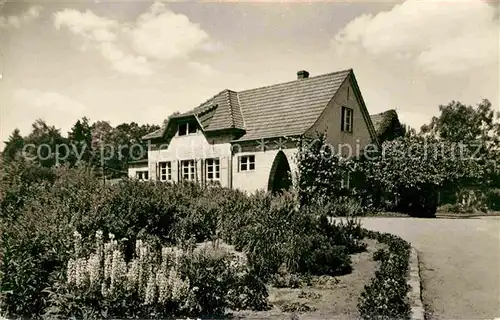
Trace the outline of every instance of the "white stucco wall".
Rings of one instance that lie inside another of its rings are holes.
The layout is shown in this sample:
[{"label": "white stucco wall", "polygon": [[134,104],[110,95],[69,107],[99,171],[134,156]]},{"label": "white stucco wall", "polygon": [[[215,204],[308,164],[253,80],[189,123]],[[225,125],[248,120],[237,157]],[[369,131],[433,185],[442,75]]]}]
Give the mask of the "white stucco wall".
[{"label": "white stucco wall", "polygon": [[[335,152],[339,151],[345,154],[350,148],[340,146],[344,144],[351,146],[352,156],[365,148],[368,144],[372,143],[372,138],[369,131],[368,126],[363,115],[361,107],[361,102],[357,98],[351,84],[350,79],[347,79],[339,89],[335,97],[329,104],[313,127],[309,130],[308,134],[313,134],[317,132],[322,133],[326,131],[328,141],[334,148]],[[353,133],[341,131],[341,127],[342,105],[354,110],[353,121]]]},{"label": "white stucco wall", "polygon": [[128,170],[128,177],[132,178],[136,178],[136,172],[141,171],[148,171],[148,164],[146,163],[142,164],[133,164],[129,165]]},{"label": "white stucco wall", "polygon": [[199,131],[195,134],[173,137],[167,147],[163,149],[148,151],[148,163],[150,176],[150,180],[156,180],[156,168],[158,162],[167,161],[171,161],[172,175],[172,181],[178,181],[178,172],[181,160],[196,160],[197,181],[201,181],[202,173],[202,159],[219,158],[220,164],[220,184],[225,187],[229,185],[229,177],[228,170],[231,153],[230,137],[220,137],[216,139],[206,138],[203,132]]},{"label": "white stucco wall", "polygon": [[[252,193],[261,190],[267,190],[272,165],[277,155],[280,150],[265,150],[267,151],[241,152],[234,155],[232,169],[233,167],[233,188]],[[238,165],[239,164],[238,157],[247,155],[255,155],[255,171],[240,171]],[[296,147],[282,150],[288,160],[293,178],[297,170],[297,166],[294,160],[294,156],[297,151]]]}]

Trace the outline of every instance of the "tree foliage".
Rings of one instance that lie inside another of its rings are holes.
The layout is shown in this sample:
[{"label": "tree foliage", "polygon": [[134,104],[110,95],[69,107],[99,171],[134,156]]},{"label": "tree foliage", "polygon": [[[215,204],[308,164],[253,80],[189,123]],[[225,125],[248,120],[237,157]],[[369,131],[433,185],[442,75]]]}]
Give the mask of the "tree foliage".
[{"label": "tree foliage", "polygon": [[409,136],[386,142],[382,146],[382,152],[367,154],[358,164],[358,169],[363,173],[367,186],[379,201],[378,206],[386,207],[416,215],[434,215],[437,206],[438,191],[444,188],[455,188],[459,186],[473,185],[479,182],[484,175],[484,166],[473,158],[469,150],[460,146],[460,145],[438,140],[432,137]]},{"label": "tree foliage", "polygon": [[100,168],[106,175],[117,176],[125,175],[128,161],[136,159],[144,159],[147,155],[147,144],[141,137],[160,128],[156,125],[140,125],[134,122],[121,124],[115,127],[106,121],[98,121],[91,124],[89,119],[84,117],[74,124],[66,137],[61,134],[60,130],[40,119],[36,120],[32,126],[32,130],[27,136],[23,137],[17,128],[5,143],[5,148],[2,154],[3,160],[7,163],[29,160],[38,165],[49,168],[64,164],[75,165],[79,163]]},{"label": "tree foliage", "polygon": [[425,125],[421,128],[421,134],[425,136],[431,136],[442,141],[464,144],[478,161],[484,166],[484,175],[483,180],[478,183],[478,187],[491,188],[500,188],[500,111],[494,111],[491,102],[485,99],[475,106],[468,106],[456,101],[451,101],[450,104],[438,106],[441,113],[439,117],[434,117],[429,124]]}]

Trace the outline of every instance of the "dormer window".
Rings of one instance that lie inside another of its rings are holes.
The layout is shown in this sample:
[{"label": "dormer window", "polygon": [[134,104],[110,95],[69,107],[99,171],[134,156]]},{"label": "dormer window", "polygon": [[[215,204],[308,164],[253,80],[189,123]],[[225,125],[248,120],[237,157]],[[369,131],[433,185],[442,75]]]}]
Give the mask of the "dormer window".
[{"label": "dormer window", "polygon": [[189,123],[185,123],[179,124],[178,129],[178,135],[181,136],[187,135],[190,134],[195,134],[197,131],[197,126],[196,122],[187,122]]}]

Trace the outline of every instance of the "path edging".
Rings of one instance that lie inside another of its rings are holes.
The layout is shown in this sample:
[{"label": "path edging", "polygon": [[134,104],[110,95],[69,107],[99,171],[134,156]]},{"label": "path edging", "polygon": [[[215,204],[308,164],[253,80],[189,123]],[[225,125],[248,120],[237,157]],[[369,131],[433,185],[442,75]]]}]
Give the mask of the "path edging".
[{"label": "path edging", "polygon": [[411,320],[425,320],[425,314],[422,300],[421,295],[421,284],[419,263],[419,259],[417,251],[412,245],[410,253],[409,270],[410,270],[408,283],[410,286],[410,290],[408,294],[411,310]]}]

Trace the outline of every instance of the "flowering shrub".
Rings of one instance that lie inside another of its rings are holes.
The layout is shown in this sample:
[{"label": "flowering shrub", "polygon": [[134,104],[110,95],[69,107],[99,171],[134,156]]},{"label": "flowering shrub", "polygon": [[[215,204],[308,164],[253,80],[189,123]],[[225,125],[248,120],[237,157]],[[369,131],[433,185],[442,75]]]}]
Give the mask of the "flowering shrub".
[{"label": "flowering shrub", "polygon": [[[109,241],[103,243],[103,233],[99,230],[95,236],[94,251],[87,255],[83,255],[82,236],[76,231],[74,235],[74,255],[68,262],[65,281],[55,286],[59,289],[51,293],[51,307],[47,309],[46,316],[70,316],[83,317],[86,313],[105,318],[112,317],[162,317],[176,315],[190,315],[223,314],[228,307],[263,309],[267,304],[267,291],[264,285],[252,287],[252,281],[259,281],[247,272],[244,258],[238,257],[228,251],[211,247],[181,249],[176,247],[163,247],[158,250],[145,241],[137,240],[133,259],[126,262],[122,246],[113,234],[109,234]],[[260,290],[259,295],[254,295],[255,289]]]}]

